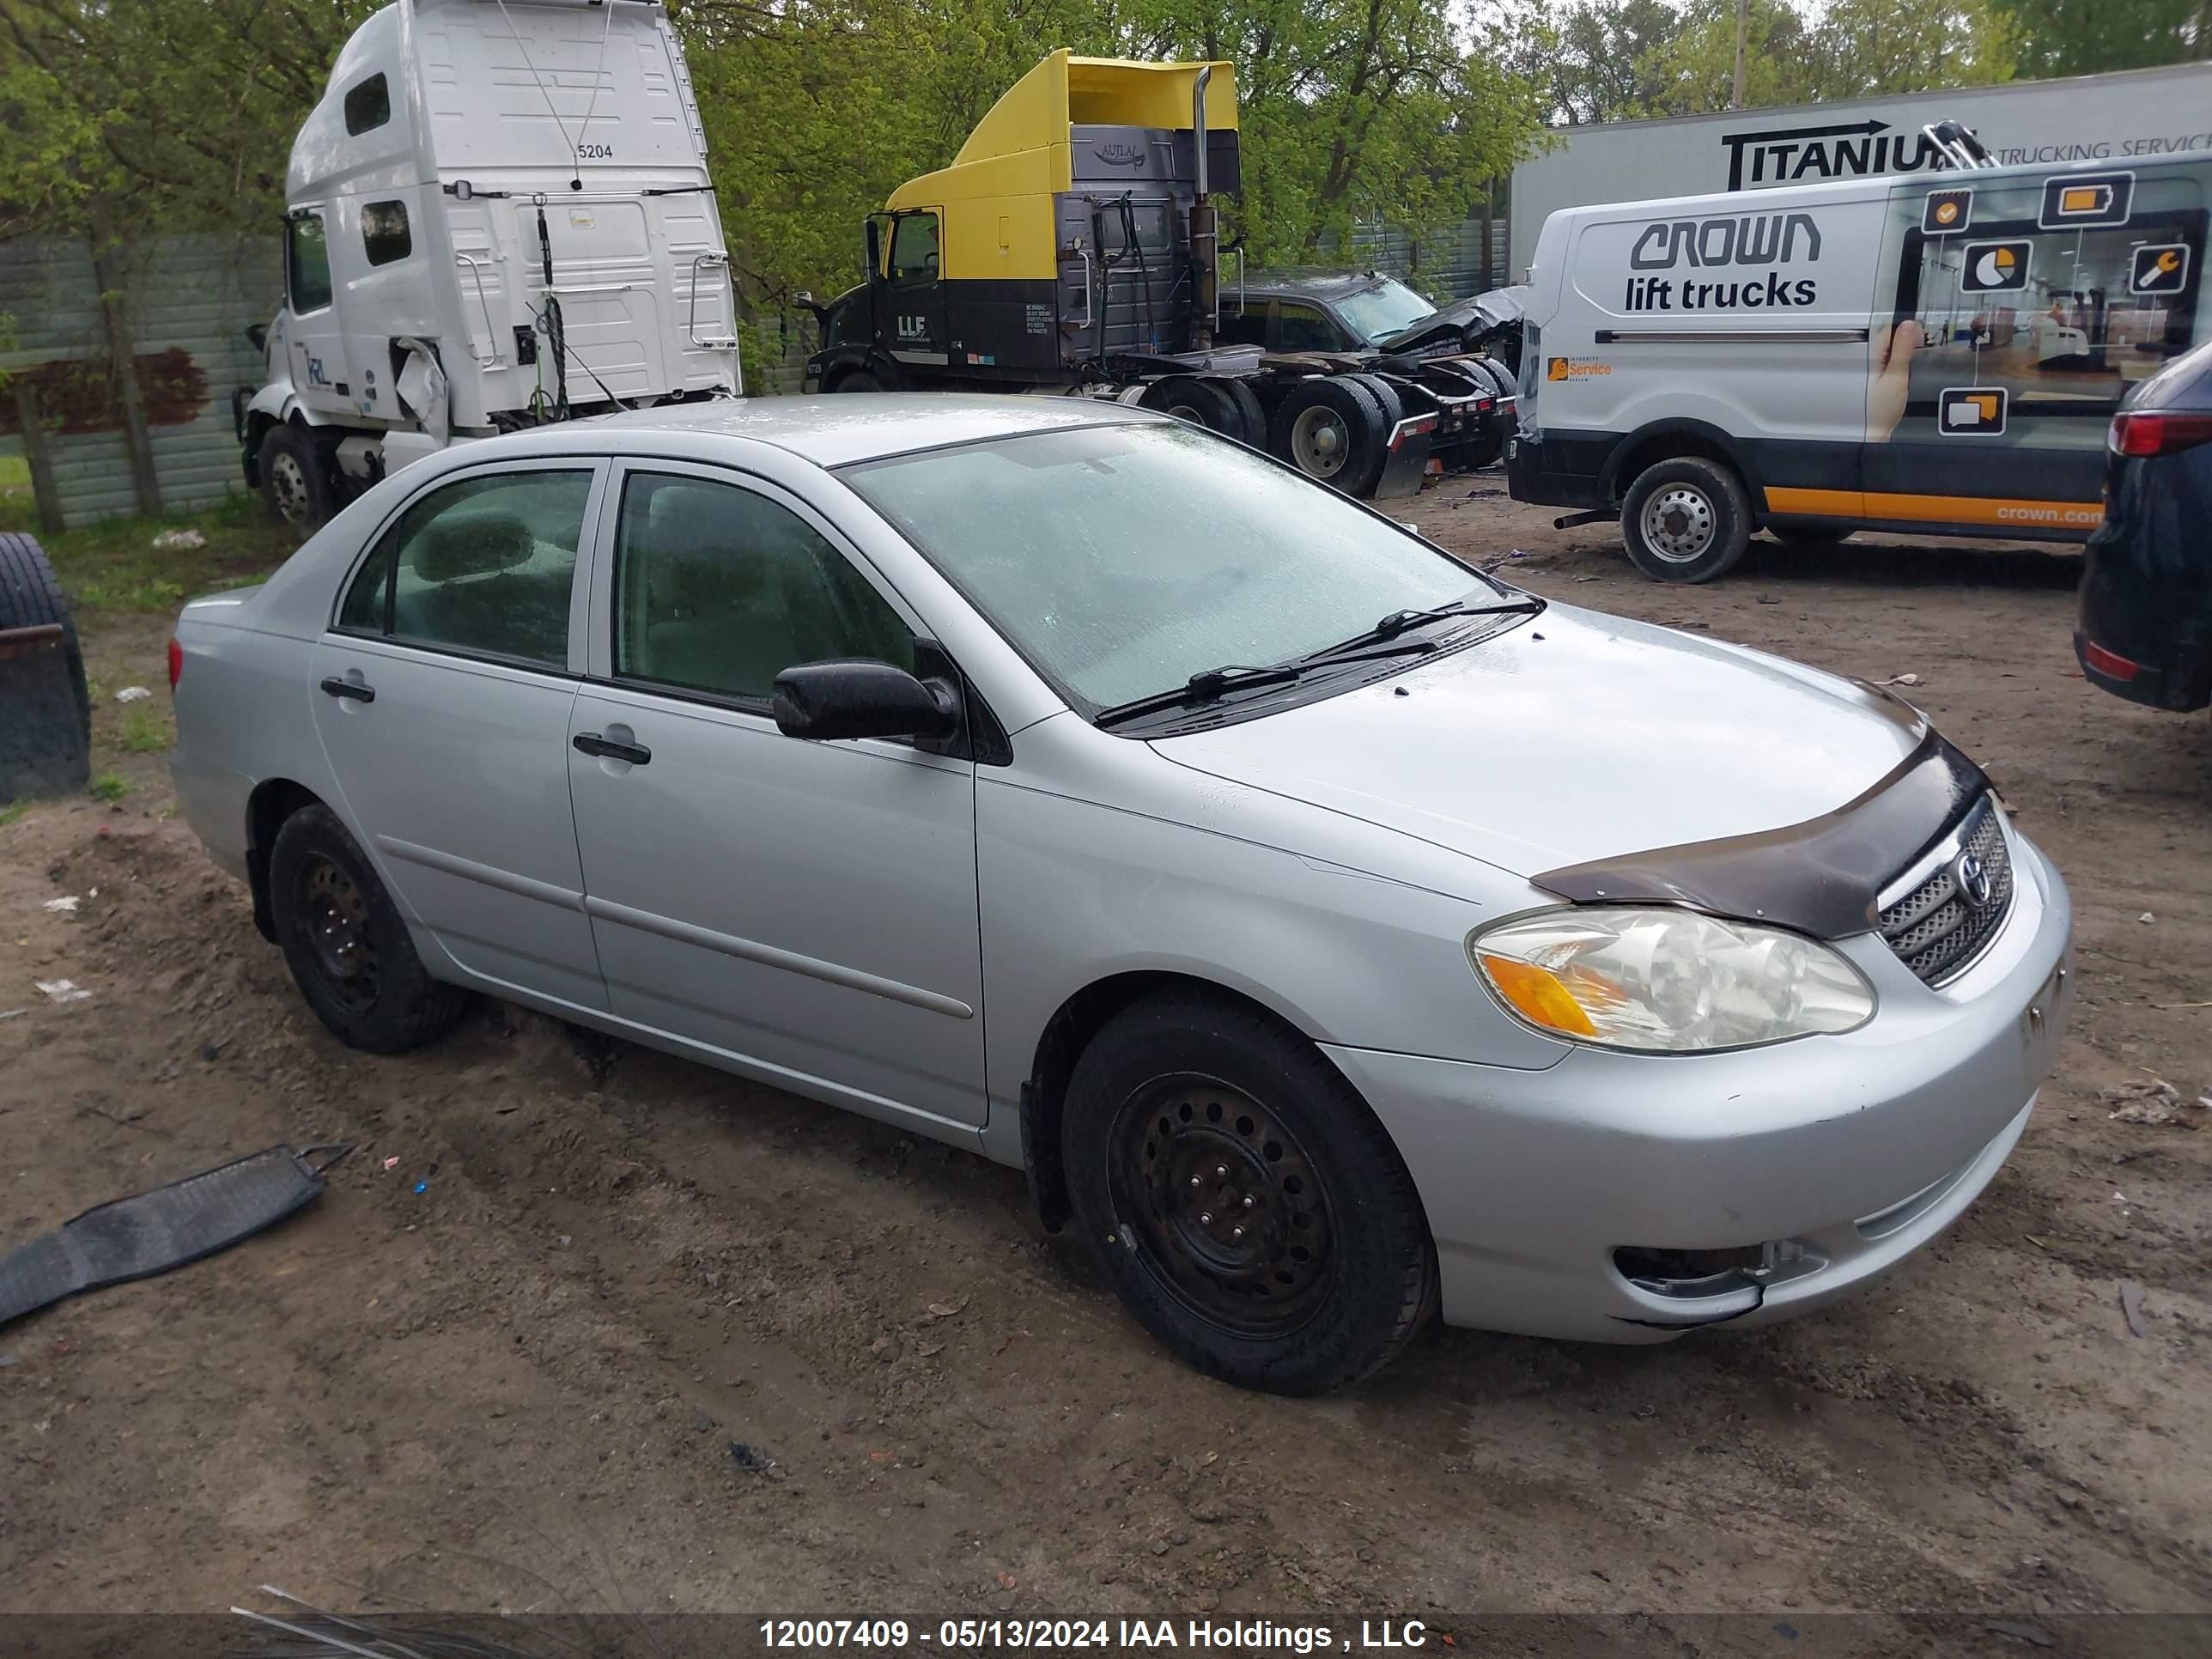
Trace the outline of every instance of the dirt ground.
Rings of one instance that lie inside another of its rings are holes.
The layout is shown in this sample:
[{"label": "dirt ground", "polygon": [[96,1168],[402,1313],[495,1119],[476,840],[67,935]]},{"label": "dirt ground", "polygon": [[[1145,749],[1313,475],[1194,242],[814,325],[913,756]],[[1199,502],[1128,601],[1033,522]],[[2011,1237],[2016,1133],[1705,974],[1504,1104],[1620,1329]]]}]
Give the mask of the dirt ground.
[{"label": "dirt ground", "polygon": [[[431,1052],[376,1060],[330,1040],[170,805],[158,754],[102,755],[130,787],[120,801],[46,805],[0,830],[0,1247],[21,1242],[82,1209],[277,1142],[356,1141],[321,1201],[276,1231],[173,1276],[85,1297],[0,1334],[0,1611],[218,1610],[270,1582],[327,1606],[988,1616],[997,1613],[1650,1612],[1680,1652],[1692,1613],[1931,1608],[2011,1620],[2106,1610],[2212,1613],[2212,1131],[2115,1121],[2100,1091],[2161,1077],[2191,1101],[2212,1082],[2212,721],[2139,712],[2084,684],[2069,649],[2075,560],[2031,548],[1863,540],[1821,555],[1760,544],[1730,580],[1701,590],[1651,586],[1627,567],[1607,526],[1553,532],[1547,515],[1462,480],[1401,514],[1441,542],[1551,596],[1733,639],[1869,679],[1918,675],[1908,694],[1987,767],[2070,883],[2078,914],[2081,1001],[2058,1074],[2010,1165],[1948,1235],[1871,1292],[1788,1326],[1621,1350],[1432,1329],[1398,1366],[1348,1397],[1297,1403],[1239,1393],[1180,1369],[1125,1318],[1072,1243],[1040,1234],[1017,1173],[776,1092],[489,1006]],[[90,623],[93,672],[103,686],[162,685],[162,624]],[[91,995],[58,1006],[33,986],[65,975]]]}]

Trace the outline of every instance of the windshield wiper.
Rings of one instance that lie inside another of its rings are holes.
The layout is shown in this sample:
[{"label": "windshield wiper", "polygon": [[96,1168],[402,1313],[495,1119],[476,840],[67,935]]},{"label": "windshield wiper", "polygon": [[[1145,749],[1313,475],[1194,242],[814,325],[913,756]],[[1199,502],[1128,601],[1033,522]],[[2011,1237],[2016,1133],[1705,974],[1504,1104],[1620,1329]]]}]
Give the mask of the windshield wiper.
[{"label": "windshield wiper", "polygon": [[1103,728],[1152,714],[1182,708],[1196,708],[1214,702],[1228,690],[1295,682],[1314,669],[1412,655],[1425,655],[1438,647],[1434,641],[1419,641],[1368,652],[1345,653],[1343,647],[1272,665],[1225,665],[1192,674],[1182,686],[1112,706],[1093,716],[1093,725]]},{"label": "windshield wiper", "polygon": [[1547,602],[1534,594],[1520,599],[1486,605],[1473,605],[1464,601],[1420,610],[1400,610],[1381,618],[1372,629],[1301,659],[1309,662],[1335,659],[1340,653],[1357,651],[1364,647],[1393,640],[1410,629],[1429,622],[1462,617],[1539,613]]}]

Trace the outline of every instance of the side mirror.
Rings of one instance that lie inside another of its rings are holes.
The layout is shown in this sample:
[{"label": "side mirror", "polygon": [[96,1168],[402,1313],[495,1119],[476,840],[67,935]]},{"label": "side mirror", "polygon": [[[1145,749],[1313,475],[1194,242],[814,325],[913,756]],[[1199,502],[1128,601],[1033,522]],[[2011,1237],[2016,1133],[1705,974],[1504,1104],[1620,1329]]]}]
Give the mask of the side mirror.
[{"label": "side mirror", "polygon": [[774,683],[773,714],[780,731],[787,737],[815,741],[901,738],[940,739],[954,736],[960,723],[960,708],[957,694],[946,681],[925,681],[886,662],[861,659],[839,659],[799,665],[781,672]]},{"label": "side mirror", "polygon": [[248,325],[245,331],[246,337],[257,352],[265,353],[269,329],[265,324],[257,322]]}]

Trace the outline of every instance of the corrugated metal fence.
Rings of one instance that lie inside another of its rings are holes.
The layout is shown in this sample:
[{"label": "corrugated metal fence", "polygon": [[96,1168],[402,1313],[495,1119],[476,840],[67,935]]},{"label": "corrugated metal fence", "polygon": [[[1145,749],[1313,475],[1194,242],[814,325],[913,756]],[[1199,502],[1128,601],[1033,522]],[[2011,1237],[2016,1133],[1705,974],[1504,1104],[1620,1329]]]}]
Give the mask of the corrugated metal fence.
[{"label": "corrugated metal fence", "polygon": [[[263,361],[244,337],[247,325],[270,319],[282,290],[278,246],[275,238],[195,235],[158,238],[118,256],[108,274],[119,295],[142,396],[161,505],[167,509],[204,505],[243,485],[232,423],[231,388],[258,384]],[[0,244],[0,312],[13,319],[0,369],[38,384],[61,507],[71,525],[133,512],[137,505],[124,422],[113,393],[108,330],[100,303],[102,288],[88,245],[64,240],[28,240]],[[11,450],[20,443],[15,402],[0,397],[0,427]]]}]

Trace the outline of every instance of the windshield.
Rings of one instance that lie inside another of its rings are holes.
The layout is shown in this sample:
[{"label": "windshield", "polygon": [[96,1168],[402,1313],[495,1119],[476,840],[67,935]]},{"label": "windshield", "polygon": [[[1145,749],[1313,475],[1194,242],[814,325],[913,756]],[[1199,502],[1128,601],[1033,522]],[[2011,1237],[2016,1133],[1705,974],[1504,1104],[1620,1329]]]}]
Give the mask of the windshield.
[{"label": "windshield", "polygon": [[1370,342],[1380,340],[1434,313],[1437,308],[1413,289],[1393,279],[1385,279],[1376,287],[1341,298],[1335,305],[1346,321],[1364,338]]},{"label": "windshield", "polygon": [[1184,684],[1191,677],[1229,664],[1271,665],[1321,650],[1370,629],[1387,613],[1438,606],[1471,593],[1486,601],[1503,592],[1454,560],[1329,489],[1198,429],[1164,422],[1038,433],[844,468],[839,475],[939,568],[1018,649],[1086,714]]}]

